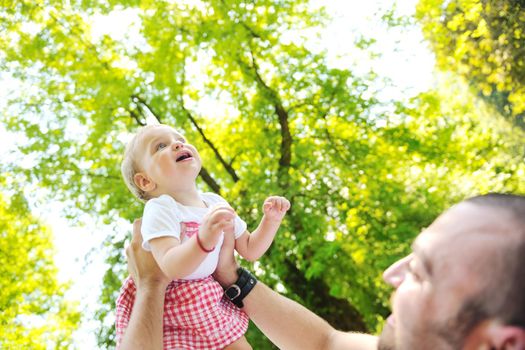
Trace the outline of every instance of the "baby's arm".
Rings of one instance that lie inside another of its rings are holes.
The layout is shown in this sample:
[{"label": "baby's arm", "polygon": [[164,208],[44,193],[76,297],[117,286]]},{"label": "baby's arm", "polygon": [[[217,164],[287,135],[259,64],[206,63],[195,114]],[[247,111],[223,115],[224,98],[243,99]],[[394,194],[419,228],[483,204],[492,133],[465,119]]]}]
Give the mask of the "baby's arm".
[{"label": "baby's arm", "polygon": [[267,251],[270,246],[281,223],[284,216],[290,207],[289,201],[283,197],[273,196],[267,198],[263,205],[263,217],[257,229],[251,234],[247,231],[238,238],[236,239],[235,248],[242,257],[249,261],[254,261],[258,259]]},{"label": "baby's arm", "polygon": [[[223,206],[213,208],[204,219],[200,231],[182,245],[178,239],[168,236],[151,239],[149,242],[154,257],[164,274],[171,279],[178,279],[186,277],[196,270],[209,253],[204,250],[212,250],[217,243],[223,231],[228,232],[233,231],[235,212],[229,207]],[[197,241],[197,237],[201,244]]]}]

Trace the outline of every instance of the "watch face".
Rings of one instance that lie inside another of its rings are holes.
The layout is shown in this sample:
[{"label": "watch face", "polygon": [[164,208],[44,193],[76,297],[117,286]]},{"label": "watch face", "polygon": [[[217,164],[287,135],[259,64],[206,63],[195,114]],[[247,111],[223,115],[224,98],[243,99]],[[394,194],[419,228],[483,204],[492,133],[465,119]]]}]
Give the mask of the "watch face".
[{"label": "watch face", "polygon": [[241,289],[236,285],[235,284],[231,286],[225,291],[226,296],[231,300],[233,300],[238,297],[241,293]]}]

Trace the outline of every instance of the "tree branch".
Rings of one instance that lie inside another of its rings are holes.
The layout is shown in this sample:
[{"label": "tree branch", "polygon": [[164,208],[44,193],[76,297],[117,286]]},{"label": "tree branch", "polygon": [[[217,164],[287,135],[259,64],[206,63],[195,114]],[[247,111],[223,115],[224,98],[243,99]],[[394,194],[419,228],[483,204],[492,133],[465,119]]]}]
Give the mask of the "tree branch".
[{"label": "tree branch", "polygon": [[[335,99],[335,95],[336,89],[333,89],[329,99],[329,100],[328,104],[327,102],[328,108],[322,113],[321,118],[324,122],[324,128],[325,134],[330,144],[334,145],[332,146],[338,151],[334,153],[336,154],[336,156],[346,164],[350,164],[350,160],[346,158],[347,157],[343,155],[344,153],[340,148],[338,144],[333,138],[330,132],[329,131],[327,119],[326,120],[328,113],[329,109],[332,104],[334,99]],[[337,85],[339,88],[342,83],[341,80],[339,80]]]},{"label": "tree branch", "polygon": [[231,165],[231,164],[227,163],[213,143],[207,138],[204,132],[195,119],[191,113],[186,109],[184,105],[181,100],[181,106],[186,115],[190,121],[202,137],[204,142],[211,148],[216,157],[230,175],[234,182],[238,182],[240,179]]},{"label": "tree branch", "polygon": [[[297,268],[293,259],[287,258],[284,261],[284,266],[287,271],[286,277],[288,282],[287,287],[291,288],[302,300],[309,300],[310,304],[321,306],[326,305],[337,306],[327,310],[322,307],[316,309],[319,315],[334,327],[343,331],[367,332],[368,330],[362,316],[356,308],[347,300],[334,297],[330,293],[330,288],[322,278],[314,277],[309,279],[305,278],[304,273]],[[310,288],[303,288],[306,284]]]},{"label": "tree branch", "polygon": [[[227,163],[213,143],[207,138],[203,130],[197,122],[189,110],[185,107],[184,102],[182,98],[182,93],[179,98],[179,103],[185,114],[192,124],[196,129],[201,136],[203,140],[212,150],[215,156],[225,169],[231,177],[236,184],[240,179],[232,166],[232,163]],[[185,78],[184,72],[183,70],[182,81],[182,85],[184,88]]]},{"label": "tree branch", "polygon": [[162,123],[162,119],[159,114],[155,112],[153,108],[146,102],[146,100],[141,97],[137,95],[131,95],[131,97],[132,101],[136,104],[143,117],[145,117],[144,108],[145,107],[149,110],[152,115],[156,118],[159,123]]},{"label": "tree branch", "polygon": [[133,110],[129,109],[128,111],[130,115],[130,117],[134,119],[140,126],[145,126],[146,124],[146,122],[141,120],[140,119],[139,115]]},{"label": "tree branch", "polygon": [[253,38],[261,39],[261,36],[257,33],[245,23],[244,22],[240,22],[240,23],[250,34]]},{"label": "tree branch", "polygon": [[236,61],[249,72],[251,71],[254,77],[258,87],[270,100],[277,116],[280,127],[281,138],[279,166],[279,175],[281,187],[285,189],[289,186],[288,169],[291,165],[291,159],[292,155],[291,150],[293,139],[289,127],[289,114],[285,109],[277,93],[267,85],[260,75],[258,66],[253,53],[250,47],[251,65],[246,64],[240,57]]},{"label": "tree branch", "polygon": [[207,168],[202,167],[200,172],[199,174],[205,183],[211,188],[214,193],[220,194],[221,190],[220,186],[213,178],[206,169]]},{"label": "tree branch", "polygon": [[253,53],[250,47],[250,54],[252,61],[252,68],[259,86],[263,88],[270,96],[281,127],[281,157],[278,164],[282,167],[289,167],[291,164],[291,155],[292,137],[289,128],[289,114],[284,108],[278,94],[266,84],[260,75],[258,66]]},{"label": "tree branch", "polygon": [[[86,47],[94,52],[96,60],[97,60],[101,63],[103,68],[108,71],[112,71],[108,61],[100,58],[97,47],[83,36],[84,33],[80,30],[81,26],[72,26],[68,27],[54,14],[52,10],[49,10],[47,13],[57,24],[65,30],[62,34],[66,36],[71,33],[77,37],[79,41],[83,43]],[[24,2],[24,5],[28,6],[35,6],[45,10],[43,6],[37,3],[31,2],[30,1],[30,5]],[[55,7],[54,10],[65,17],[66,16],[62,13]]]},{"label": "tree branch", "polygon": [[[257,38],[259,39],[262,37],[257,33],[243,21],[240,21],[239,24],[248,31],[253,38]],[[221,0],[221,3],[228,9],[226,10],[230,10],[230,9],[227,5],[224,0]]]}]

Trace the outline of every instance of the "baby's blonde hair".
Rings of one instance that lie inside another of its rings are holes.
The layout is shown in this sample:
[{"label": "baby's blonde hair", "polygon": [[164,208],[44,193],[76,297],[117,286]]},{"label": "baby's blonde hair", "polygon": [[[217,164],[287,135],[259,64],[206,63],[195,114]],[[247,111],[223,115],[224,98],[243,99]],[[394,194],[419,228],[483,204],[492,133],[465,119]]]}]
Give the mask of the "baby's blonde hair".
[{"label": "baby's blonde hair", "polygon": [[139,172],[143,170],[138,162],[137,156],[138,150],[137,148],[141,137],[145,132],[155,127],[158,127],[162,125],[149,125],[140,128],[126,146],[123,159],[121,166],[121,173],[125,183],[129,190],[141,201],[145,202],[150,198],[145,191],[144,191],[137,186],[134,180],[134,176]]}]

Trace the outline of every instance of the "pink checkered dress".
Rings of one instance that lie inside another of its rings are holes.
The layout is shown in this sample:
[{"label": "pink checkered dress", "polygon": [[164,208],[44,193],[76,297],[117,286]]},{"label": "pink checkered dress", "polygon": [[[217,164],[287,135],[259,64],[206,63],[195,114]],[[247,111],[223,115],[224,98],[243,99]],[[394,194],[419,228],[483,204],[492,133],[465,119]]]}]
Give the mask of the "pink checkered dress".
[{"label": "pink checkered dress", "polygon": [[[166,289],[163,322],[163,333],[164,349],[201,349],[205,350],[222,349],[241,337],[247,330],[249,320],[246,314],[231,303],[228,299],[223,296],[223,290],[219,283],[210,276],[202,279],[194,280],[173,280]],[[128,325],[136,293],[136,287],[132,279],[128,277],[122,287],[116,303],[116,315],[117,349]],[[194,229],[191,224],[187,231]],[[193,232],[184,232],[191,235]]]}]

